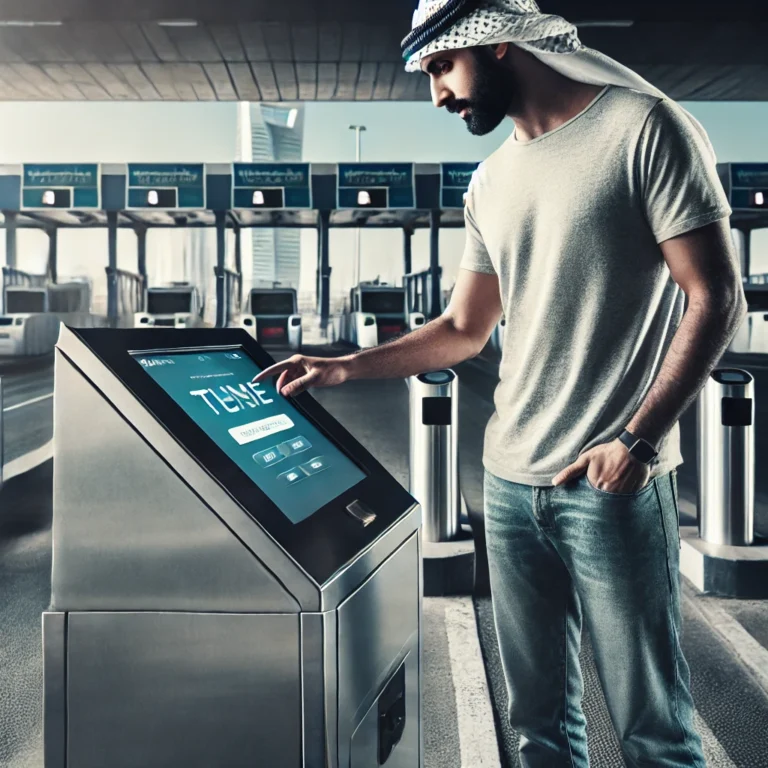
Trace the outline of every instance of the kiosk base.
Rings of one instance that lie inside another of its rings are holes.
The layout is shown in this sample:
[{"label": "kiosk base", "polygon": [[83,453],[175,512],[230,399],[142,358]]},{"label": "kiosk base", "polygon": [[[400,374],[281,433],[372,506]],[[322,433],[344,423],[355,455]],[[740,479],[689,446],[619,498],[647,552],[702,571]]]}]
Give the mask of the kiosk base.
[{"label": "kiosk base", "polygon": [[748,599],[761,599],[768,598],[768,541],[756,539],[753,545],[746,547],[738,547],[712,544],[701,539],[695,526],[685,526],[680,529],[681,548],[680,557],[680,571],[699,591],[719,596]]},{"label": "kiosk base", "polygon": [[330,766],[409,768],[420,765],[418,542],[415,534],[334,612],[307,614],[243,614],[136,612],[48,612],[43,615],[45,768],[170,768],[251,767]]}]

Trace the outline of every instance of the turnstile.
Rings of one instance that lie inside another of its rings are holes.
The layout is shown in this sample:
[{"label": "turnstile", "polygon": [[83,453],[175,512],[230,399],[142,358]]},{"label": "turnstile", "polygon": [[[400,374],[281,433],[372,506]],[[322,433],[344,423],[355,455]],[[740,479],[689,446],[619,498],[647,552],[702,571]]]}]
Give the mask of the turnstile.
[{"label": "turnstile", "polygon": [[285,400],[270,381],[251,382],[272,360],[244,329],[63,330],[56,348],[52,606],[43,616],[45,768],[132,768],[291,767],[411,768],[422,765],[420,683],[421,622],[420,509],[403,488],[308,394]]}]

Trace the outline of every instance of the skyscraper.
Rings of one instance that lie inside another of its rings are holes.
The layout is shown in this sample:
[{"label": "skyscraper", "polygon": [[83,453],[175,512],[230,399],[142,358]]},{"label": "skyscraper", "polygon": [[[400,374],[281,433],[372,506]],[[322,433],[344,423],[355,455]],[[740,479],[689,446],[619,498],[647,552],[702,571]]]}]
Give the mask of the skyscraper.
[{"label": "skyscraper", "polygon": [[[237,159],[247,162],[300,162],[302,158],[304,111],[302,105],[256,103],[240,105],[238,116]],[[252,259],[252,270],[251,279],[253,284],[277,282],[298,288],[300,268],[300,231],[296,229],[255,229],[250,230]]]}]

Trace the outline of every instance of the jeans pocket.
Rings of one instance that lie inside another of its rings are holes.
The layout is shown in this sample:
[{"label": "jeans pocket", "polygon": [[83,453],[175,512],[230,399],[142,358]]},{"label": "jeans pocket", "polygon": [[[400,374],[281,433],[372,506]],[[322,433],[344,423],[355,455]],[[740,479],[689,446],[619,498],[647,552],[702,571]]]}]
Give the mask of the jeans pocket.
[{"label": "jeans pocket", "polygon": [[642,496],[652,488],[655,481],[655,478],[650,479],[648,483],[636,491],[631,493],[616,493],[602,490],[595,487],[589,479],[586,472],[583,477],[586,484],[591,490],[606,497],[623,498],[636,498]]}]

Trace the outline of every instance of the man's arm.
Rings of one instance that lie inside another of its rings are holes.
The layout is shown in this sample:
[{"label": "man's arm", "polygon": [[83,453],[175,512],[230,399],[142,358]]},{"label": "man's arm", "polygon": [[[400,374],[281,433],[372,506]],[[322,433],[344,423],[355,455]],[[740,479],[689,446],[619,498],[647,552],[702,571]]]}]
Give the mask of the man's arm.
[{"label": "man's arm", "polygon": [[502,314],[498,277],[494,274],[487,274],[460,269],[449,305],[441,316],[426,325],[391,342],[356,353],[348,358],[349,378],[403,378],[422,372],[450,367],[477,355],[484,347]]},{"label": "man's arm", "polygon": [[481,351],[502,315],[502,308],[497,275],[461,269],[449,305],[441,316],[419,329],[383,345],[339,358],[319,358],[296,355],[263,371],[253,381],[258,381],[278,374],[277,389],[284,396],[294,396],[312,387],[334,386],[350,379],[381,378],[404,378],[418,373],[450,367],[474,356]]},{"label": "man's arm", "polygon": [[[688,297],[688,307],[668,350],[659,372],[650,390],[626,428],[633,434],[657,446],[696,397],[729,344],[745,315],[746,305],[738,267],[726,219],[661,242],[661,249],[673,278]],[[554,477],[553,484],[559,485],[586,472],[591,472],[590,482],[600,489],[615,493],[634,493],[647,482],[651,470],[628,454],[626,447],[617,439],[609,443],[599,445],[582,454],[579,459]]]},{"label": "man's arm", "polygon": [[655,382],[627,427],[630,432],[656,446],[694,401],[724,353],[744,318],[747,307],[743,291],[738,262],[732,242],[727,220],[722,220],[659,244],[673,278],[688,297],[688,306],[682,321],[672,341]]}]

